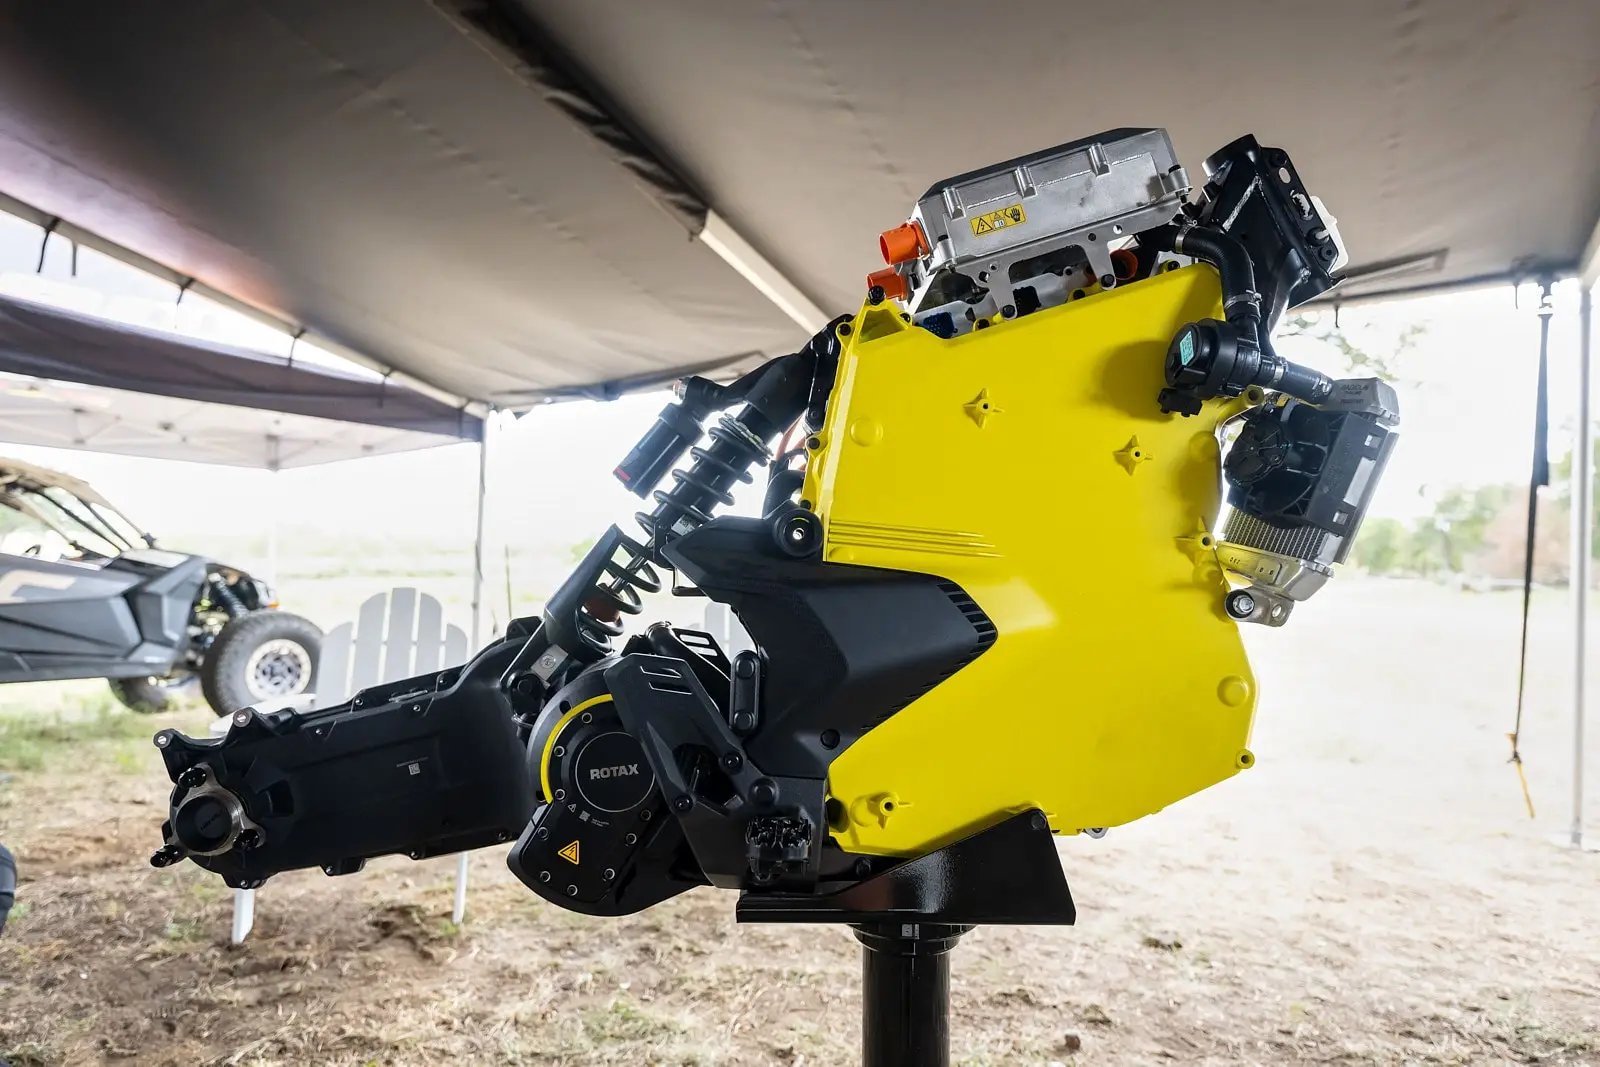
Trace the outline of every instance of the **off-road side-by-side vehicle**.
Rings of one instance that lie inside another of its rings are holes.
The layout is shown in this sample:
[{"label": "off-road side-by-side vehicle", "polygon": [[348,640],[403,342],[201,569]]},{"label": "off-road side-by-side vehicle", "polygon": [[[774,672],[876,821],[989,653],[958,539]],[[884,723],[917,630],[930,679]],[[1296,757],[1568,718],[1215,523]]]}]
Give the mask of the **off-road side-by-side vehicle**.
[{"label": "off-road side-by-side vehicle", "polygon": [[83,481],[19,461],[0,458],[0,683],[105,677],[118,700],[137,712],[157,712],[172,707],[179,692],[198,684],[211,708],[220,715],[265,701],[312,691],[322,634],[311,621],[277,609],[276,597],[266,583],[240,570],[201,557],[166,550]]}]

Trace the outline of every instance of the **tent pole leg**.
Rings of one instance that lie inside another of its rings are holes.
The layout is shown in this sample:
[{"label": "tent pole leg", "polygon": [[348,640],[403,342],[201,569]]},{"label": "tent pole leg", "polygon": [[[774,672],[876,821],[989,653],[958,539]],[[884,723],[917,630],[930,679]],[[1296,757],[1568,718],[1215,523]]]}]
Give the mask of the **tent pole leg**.
[{"label": "tent pole leg", "polygon": [[476,525],[474,546],[471,602],[470,651],[475,654],[480,648],[480,622],[484,571],[483,560],[490,425],[492,418],[492,412],[484,419],[482,439],[480,443]]},{"label": "tent pole leg", "polygon": [[1573,514],[1572,575],[1574,614],[1572,804],[1569,844],[1576,848],[1583,848],[1585,716],[1586,712],[1586,626],[1591,577],[1590,569],[1593,539],[1593,504],[1594,457],[1592,411],[1592,288],[1582,285],[1579,299],[1579,348],[1578,431],[1574,449],[1572,500]]}]

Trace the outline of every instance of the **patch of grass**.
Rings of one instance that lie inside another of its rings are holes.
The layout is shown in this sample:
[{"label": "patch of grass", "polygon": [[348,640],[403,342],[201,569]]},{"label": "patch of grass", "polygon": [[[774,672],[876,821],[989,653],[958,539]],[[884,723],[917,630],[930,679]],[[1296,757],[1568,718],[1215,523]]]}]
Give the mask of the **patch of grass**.
[{"label": "patch of grass", "polygon": [[18,900],[12,905],[7,921],[8,926],[15,924],[19,924],[26,919],[31,909],[31,904],[25,900]]},{"label": "patch of grass", "polygon": [[198,919],[180,918],[175,918],[166,924],[163,933],[165,939],[172,942],[185,943],[197,940],[201,935],[201,924]]},{"label": "patch of grass", "polygon": [[629,1001],[620,999],[611,1001],[605,1008],[586,1012],[582,1020],[586,1035],[597,1044],[613,1041],[658,1041],[680,1033],[683,1028],[676,1023],[647,1013]]},{"label": "patch of grass", "polygon": [[141,773],[148,767],[147,758],[138,754],[137,744],[147,745],[163,723],[150,716],[138,715],[119,707],[109,697],[73,712],[59,710],[47,712],[10,711],[0,717],[0,771],[40,771],[57,760],[70,759],[75,763],[82,762],[85,747],[92,748],[97,759],[109,754],[116,767],[125,773]]}]

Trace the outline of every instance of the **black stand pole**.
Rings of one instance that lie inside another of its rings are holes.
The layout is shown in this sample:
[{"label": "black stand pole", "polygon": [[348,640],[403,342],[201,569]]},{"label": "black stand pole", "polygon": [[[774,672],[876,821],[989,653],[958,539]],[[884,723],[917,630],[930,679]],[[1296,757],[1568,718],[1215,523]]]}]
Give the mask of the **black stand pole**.
[{"label": "black stand pole", "polygon": [[862,1033],[863,1067],[949,1067],[949,952],[971,926],[935,923],[876,922],[851,927],[863,947]]}]

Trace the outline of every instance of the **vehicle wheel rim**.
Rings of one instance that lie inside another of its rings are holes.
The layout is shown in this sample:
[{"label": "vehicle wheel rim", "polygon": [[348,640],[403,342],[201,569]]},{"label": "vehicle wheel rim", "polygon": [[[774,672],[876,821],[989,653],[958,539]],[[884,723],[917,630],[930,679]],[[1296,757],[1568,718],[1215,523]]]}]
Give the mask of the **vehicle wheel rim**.
[{"label": "vehicle wheel rim", "polygon": [[287,639],[275,639],[264,643],[253,651],[246,665],[245,682],[255,699],[297,695],[307,689],[311,676],[311,661],[309,652],[300,643]]}]

